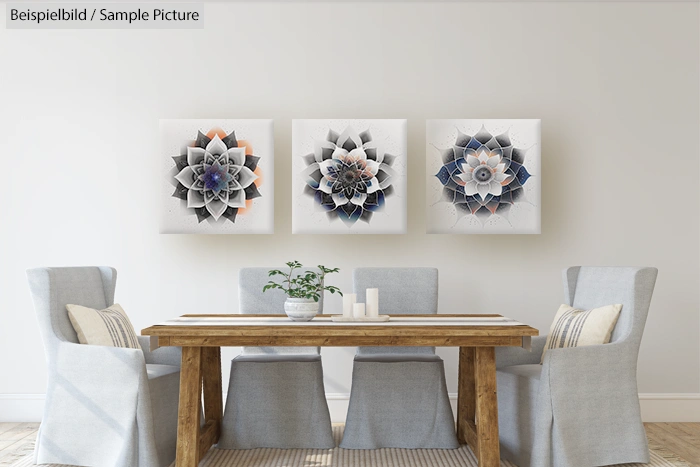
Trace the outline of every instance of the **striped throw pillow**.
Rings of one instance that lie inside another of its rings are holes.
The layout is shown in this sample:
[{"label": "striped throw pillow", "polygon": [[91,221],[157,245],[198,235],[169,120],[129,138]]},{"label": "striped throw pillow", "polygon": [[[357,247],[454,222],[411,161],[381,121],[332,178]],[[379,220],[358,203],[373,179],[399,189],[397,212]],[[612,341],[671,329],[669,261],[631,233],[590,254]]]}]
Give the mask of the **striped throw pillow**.
[{"label": "striped throw pillow", "polygon": [[561,305],[555,317],[550,329],[543,352],[541,362],[542,363],[547,350],[552,349],[593,345],[609,343],[614,328],[622,308],[622,304],[613,304],[589,310],[582,310],[566,305]]},{"label": "striped throw pillow", "polygon": [[66,307],[71,322],[78,336],[79,342],[83,344],[117,347],[140,349],[136,333],[128,317],[120,305],[116,304],[102,310],[97,310],[79,305],[69,304]]}]

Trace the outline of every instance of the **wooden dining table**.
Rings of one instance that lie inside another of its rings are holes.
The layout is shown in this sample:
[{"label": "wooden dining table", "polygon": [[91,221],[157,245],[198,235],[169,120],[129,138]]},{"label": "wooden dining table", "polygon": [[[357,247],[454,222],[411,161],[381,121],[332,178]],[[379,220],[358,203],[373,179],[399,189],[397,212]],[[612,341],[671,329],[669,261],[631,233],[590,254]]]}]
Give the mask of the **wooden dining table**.
[{"label": "wooden dining table", "polygon": [[501,346],[529,346],[530,338],[539,334],[537,329],[500,315],[439,314],[435,315],[392,315],[388,322],[334,322],[329,315],[320,315],[307,322],[295,322],[283,315],[186,315],[142,329],[142,335],[151,336],[151,349],[166,346],[182,346],[176,467],[195,467],[219,438],[223,413],[221,358],[220,347],[227,346],[415,346],[459,347],[457,419],[457,435],[460,442],[468,444],[475,454],[480,467],[496,467],[500,465],[495,348]]}]

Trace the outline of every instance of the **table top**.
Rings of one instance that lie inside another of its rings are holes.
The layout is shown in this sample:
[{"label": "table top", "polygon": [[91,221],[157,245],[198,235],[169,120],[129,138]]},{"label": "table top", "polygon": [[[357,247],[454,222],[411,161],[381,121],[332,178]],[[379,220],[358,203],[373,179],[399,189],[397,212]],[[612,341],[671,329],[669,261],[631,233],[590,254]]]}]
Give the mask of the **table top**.
[{"label": "table top", "polygon": [[156,324],[156,326],[291,326],[389,326],[527,326],[515,320],[498,315],[395,315],[388,321],[332,321],[332,317],[341,315],[317,315],[312,321],[293,321],[285,315],[185,315]]},{"label": "table top", "polygon": [[[345,342],[349,345],[406,345],[405,342],[417,342],[411,345],[459,345],[454,342],[465,342],[456,338],[476,337],[480,336],[494,338],[486,341],[514,342],[519,338],[539,335],[538,330],[515,320],[498,315],[442,314],[434,315],[392,315],[388,322],[333,322],[330,315],[318,315],[311,321],[303,322],[293,321],[284,315],[245,315],[241,314],[223,315],[200,314],[196,315],[185,315],[142,329],[141,334],[163,338],[163,345],[192,345],[196,342],[205,342],[212,346],[215,338],[223,345],[289,345],[290,340],[295,345],[342,345],[338,342]],[[382,338],[393,338],[383,342]],[[366,342],[379,342],[371,344]]]}]

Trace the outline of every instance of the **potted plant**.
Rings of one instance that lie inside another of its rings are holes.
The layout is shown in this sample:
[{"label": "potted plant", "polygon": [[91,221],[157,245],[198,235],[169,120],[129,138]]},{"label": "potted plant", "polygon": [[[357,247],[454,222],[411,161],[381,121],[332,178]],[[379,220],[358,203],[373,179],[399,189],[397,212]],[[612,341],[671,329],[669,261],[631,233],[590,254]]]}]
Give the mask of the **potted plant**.
[{"label": "potted plant", "polygon": [[325,290],[343,295],[338,287],[324,285],[324,281],[327,274],[339,272],[339,268],[327,268],[322,265],[318,266],[320,273],[313,271],[298,272],[295,276],[295,271],[303,267],[297,260],[285,263],[289,268],[288,272],[277,270],[270,270],[268,276],[282,276],[281,284],[271,280],[263,287],[263,292],[273,289],[281,289],[287,296],[284,306],[285,311],[289,318],[296,321],[309,321],[318,313],[320,296]]}]

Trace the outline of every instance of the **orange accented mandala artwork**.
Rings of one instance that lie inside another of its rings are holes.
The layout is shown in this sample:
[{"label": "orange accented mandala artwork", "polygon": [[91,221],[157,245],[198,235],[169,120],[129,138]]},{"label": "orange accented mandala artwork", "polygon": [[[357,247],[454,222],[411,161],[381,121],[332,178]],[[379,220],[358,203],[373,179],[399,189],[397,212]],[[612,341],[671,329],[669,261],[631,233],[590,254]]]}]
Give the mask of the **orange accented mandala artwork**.
[{"label": "orange accented mandala artwork", "polygon": [[161,225],[161,233],[273,233],[273,189],[272,185],[273,161],[272,122],[268,120],[233,120],[217,121],[195,120],[161,120],[164,150],[170,159],[166,178],[171,188],[170,198]]}]

